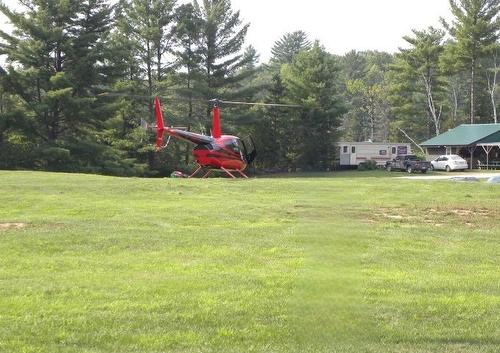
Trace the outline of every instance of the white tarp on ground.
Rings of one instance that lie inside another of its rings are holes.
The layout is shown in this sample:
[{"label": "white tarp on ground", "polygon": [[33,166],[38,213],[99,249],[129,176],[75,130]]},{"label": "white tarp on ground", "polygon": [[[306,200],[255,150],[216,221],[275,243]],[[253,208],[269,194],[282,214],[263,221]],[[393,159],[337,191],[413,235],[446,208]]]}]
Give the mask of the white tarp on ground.
[{"label": "white tarp on ground", "polygon": [[496,176],[494,176],[488,179],[488,183],[496,184],[500,184],[500,175]]}]

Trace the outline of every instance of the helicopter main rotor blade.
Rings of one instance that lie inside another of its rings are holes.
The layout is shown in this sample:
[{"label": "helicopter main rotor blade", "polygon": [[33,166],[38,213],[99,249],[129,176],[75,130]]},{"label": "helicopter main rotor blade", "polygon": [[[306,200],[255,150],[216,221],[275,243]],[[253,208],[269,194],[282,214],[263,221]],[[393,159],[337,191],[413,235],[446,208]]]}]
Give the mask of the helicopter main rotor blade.
[{"label": "helicopter main rotor blade", "polygon": [[304,107],[300,105],[290,104],[268,103],[257,103],[243,102],[235,101],[215,100],[211,100],[211,102],[218,102],[223,104],[234,105],[241,105],[254,106],[275,107],[281,107],[298,108],[302,108]]},{"label": "helicopter main rotor blade", "polygon": [[[188,98],[184,97],[169,97],[172,99],[178,101],[183,101],[202,102],[216,104],[236,105],[253,106],[272,107],[295,108],[305,108],[301,105],[292,104],[270,103],[258,103],[238,101],[233,101],[214,99],[205,99],[197,97]],[[109,97],[127,97],[131,98],[154,99],[155,97],[164,98],[170,98],[168,97],[159,95],[155,96],[140,95],[134,94],[121,93],[103,92],[105,93],[98,94],[98,96]]]},{"label": "helicopter main rotor blade", "polygon": [[191,97],[191,98],[179,96],[155,95],[150,96],[143,94],[136,94],[116,92],[105,92],[95,95],[98,97],[113,97],[130,98],[149,99],[154,100],[155,96],[162,99],[169,99],[174,101],[193,102],[199,102],[206,103],[210,100],[199,97]]},{"label": "helicopter main rotor blade", "polygon": [[[97,96],[102,97],[114,97],[133,98],[150,99],[154,99],[155,96],[141,95],[136,94],[118,93],[109,92],[105,92],[97,95]],[[160,98],[162,98],[161,95]]]}]

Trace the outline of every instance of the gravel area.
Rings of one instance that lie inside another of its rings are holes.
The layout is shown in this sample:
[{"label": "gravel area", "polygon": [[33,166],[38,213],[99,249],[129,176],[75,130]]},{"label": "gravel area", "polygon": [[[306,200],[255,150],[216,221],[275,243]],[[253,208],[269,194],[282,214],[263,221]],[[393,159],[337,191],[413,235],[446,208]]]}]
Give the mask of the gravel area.
[{"label": "gravel area", "polygon": [[424,180],[450,180],[454,178],[461,177],[471,177],[481,179],[488,179],[494,176],[500,176],[500,170],[495,172],[455,172],[445,175],[428,175],[418,174],[403,176],[399,178],[403,179]]}]

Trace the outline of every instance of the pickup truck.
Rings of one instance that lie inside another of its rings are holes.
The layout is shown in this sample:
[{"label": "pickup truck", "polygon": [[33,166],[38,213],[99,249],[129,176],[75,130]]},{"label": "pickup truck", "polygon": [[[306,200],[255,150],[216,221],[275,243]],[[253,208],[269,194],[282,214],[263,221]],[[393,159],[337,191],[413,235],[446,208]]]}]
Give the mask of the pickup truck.
[{"label": "pickup truck", "polygon": [[397,156],[394,160],[386,162],[386,170],[391,171],[395,170],[404,171],[411,173],[415,171],[420,171],[425,174],[431,167],[431,163],[427,161],[420,160],[417,156],[413,155],[406,155],[404,156]]}]

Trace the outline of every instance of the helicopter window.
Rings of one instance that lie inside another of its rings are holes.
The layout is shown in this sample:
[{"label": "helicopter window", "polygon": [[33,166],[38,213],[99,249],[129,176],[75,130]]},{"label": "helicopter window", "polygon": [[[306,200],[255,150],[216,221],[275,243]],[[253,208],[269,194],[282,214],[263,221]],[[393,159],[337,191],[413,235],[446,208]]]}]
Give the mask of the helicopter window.
[{"label": "helicopter window", "polygon": [[237,142],[239,149],[239,151],[245,151],[245,147],[242,141],[238,139]]},{"label": "helicopter window", "polygon": [[212,146],[209,144],[201,144],[197,145],[194,149],[195,150],[210,150]]},{"label": "helicopter window", "polygon": [[240,147],[239,140],[235,139],[231,139],[233,140],[228,140],[224,142],[225,147],[237,153],[240,153],[241,148]]}]

